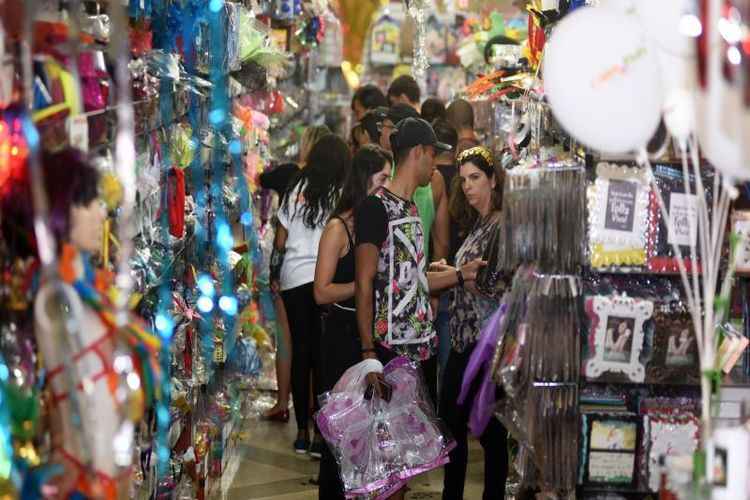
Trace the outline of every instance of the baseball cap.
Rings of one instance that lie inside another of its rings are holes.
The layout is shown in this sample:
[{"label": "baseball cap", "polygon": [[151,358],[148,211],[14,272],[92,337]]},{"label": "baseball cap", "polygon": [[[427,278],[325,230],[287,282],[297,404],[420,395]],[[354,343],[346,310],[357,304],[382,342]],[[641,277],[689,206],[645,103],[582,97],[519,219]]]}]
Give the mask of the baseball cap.
[{"label": "baseball cap", "polygon": [[391,144],[394,150],[413,147],[418,145],[433,146],[438,149],[445,151],[451,151],[453,148],[449,145],[439,141],[431,125],[426,121],[420,118],[414,118],[410,117],[402,120],[397,124],[397,130],[391,134],[390,138]]}]

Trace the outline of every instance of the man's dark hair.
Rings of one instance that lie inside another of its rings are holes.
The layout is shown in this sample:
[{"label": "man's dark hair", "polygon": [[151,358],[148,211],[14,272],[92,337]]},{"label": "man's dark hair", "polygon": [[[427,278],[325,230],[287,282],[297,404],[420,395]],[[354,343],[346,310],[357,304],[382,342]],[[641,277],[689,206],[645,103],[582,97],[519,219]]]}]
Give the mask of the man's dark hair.
[{"label": "man's dark hair", "polygon": [[371,141],[377,145],[380,141],[380,137],[381,133],[378,129],[378,124],[382,122],[387,117],[388,109],[385,107],[380,107],[367,111],[361,120],[360,123],[363,128],[368,134]]},{"label": "man's dark hair", "polygon": [[368,84],[358,88],[352,98],[351,105],[351,109],[354,110],[354,103],[359,101],[366,110],[374,109],[381,106],[388,106],[388,100],[381,90],[376,86],[372,84]]},{"label": "man's dark hair", "polygon": [[446,118],[457,130],[466,128],[473,129],[474,127],[474,109],[468,101],[459,98],[450,103],[446,110]]},{"label": "man's dark hair", "polygon": [[455,152],[458,141],[458,134],[455,128],[451,123],[444,119],[437,119],[432,125],[438,140],[451,146]]},{"label": "man's dark hair", "polygon": [[387,114],[387,118],[391,120],[395,126],[402,120],[408,118],[420,118],[419,114],[413,107],[403,103],[399,103],[394,105],[389,108]]},{"label": "man's dark hair", "polygon": [[393,80],[388,90],[388,95],[389,101],[394,97],[405,95],[413,103],[419,103],[421,94],[419,86],[414,78],[409,75],[402,75]]},{"label": "man's dark hair", "polygon": [[427,99],[422,103],[421,110],[421,117],[425,120],[432,124],[436,120],[441,119],[445,119],[446,115],[446,109],[444,103],[438,98],[432,97]]}]

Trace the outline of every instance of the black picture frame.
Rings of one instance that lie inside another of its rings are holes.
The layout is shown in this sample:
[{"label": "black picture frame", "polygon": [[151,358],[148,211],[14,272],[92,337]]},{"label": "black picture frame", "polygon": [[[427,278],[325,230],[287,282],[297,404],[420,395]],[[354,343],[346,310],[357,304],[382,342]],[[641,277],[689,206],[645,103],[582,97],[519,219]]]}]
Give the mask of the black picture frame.
[{"label": "black picture frame", "polygon": [[[642,463],[643,447],[643,421],[641,416],[629,413],[616,414],[596,413],[583,413],[581,417],[581,444],[579,466],[579,483],[584,490],[638,491],[639,484],[639,469]],[[608,468],[613,476],[609,479],[602,478]],[[627,472],[617,477],[617,468],[624,468]]]}]

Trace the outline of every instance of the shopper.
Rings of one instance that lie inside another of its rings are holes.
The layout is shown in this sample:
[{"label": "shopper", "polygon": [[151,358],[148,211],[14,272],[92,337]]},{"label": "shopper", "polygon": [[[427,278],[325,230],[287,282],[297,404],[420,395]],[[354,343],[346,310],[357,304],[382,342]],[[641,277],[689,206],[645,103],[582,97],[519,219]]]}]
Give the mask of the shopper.
[{"label": "shopper", "polygon": [[[365,145],[354,155],[352,168],[344,185],[339,203],[327,225],[320,241],[314,284],[315,299],[318,304],[330,306],[324,316],[320,359],[321,363],[320,380],[317,393],[322,394],[331,389],[347,369],[361,360],[359,336],[357,332],[354,295],[355,291],[354,229],[355,223],[354,214],[359,204],[370,194],[385,184],[391,175],[392,155],[376,145]],[[344,499],[344,492],[335,458],[328,447],[324,447],[320,466],[319,481],[319,499]]]},{"label": "shopper", "polygon": [[464,99],[458,98],[449,104],[446,110],[446,119],[456,128],[458,135],[458,142],[456,154],[460,154],[464,150],[479,145],[479,142],[476,136],[474,128],[474,110],[470,103]]},{"label": "shopper", "polygon": [[444,119],[446,118],[446,109],[444,104],[440,99],[433,97],[429,97],[421,104],[421,117],[429,123],[434,125],[435,120]]},{"label": "shopper", "polygon": [[[439,152],[435,158],[435,168],[442,176],[447,187],[447,192],[450,193],[455,180],[457,182],[455,159],[455,150],[457,143],[457,134],[455,128],[445,120],[436,120],[433,125],[438,140],[451,146],[453,150]],[[440,295],[436,316],[436,329],[439,339],[439,351],[438,360],[440,380],[445,369],[450,349],[450,336],[448,323],[450,315],[450,293],[444,293]],[[449,225],[449,250],[445,258],[448,264],[453,265],[455,255],[462,241],[459,226],[456,221],[451,218],[449,213],[448,221]]]},{"label": "shopper", "polygon": [[[277,256],[272,262],[272,275],[279,274],[281,294],[288,316],[292,342],[292,362],[291,373],[293,401],[298,430],[294,446],[295,452],[306,453],[310,445],[309,434],[310,384],[312,376],[314,388],[317,371],[317,362],[320,340],[320,311],[313,297],[313,282],[319,242],[326,222],[338,201],[340,187],[352,164],[348,145],[336,135],[327,135],[320,139],[312,148],[306,165],[287,191],[282,202],[278,216],[280,225],[276,235],[275,244]],[[323,443],[317,437],[311,452],[318,454]]]},{"label": "shopper", "polygon": [[376,86],[372,84],[368,84],[358,88],[355,92],[352,98],[351,107],[355,120],[359,122],[367,111],[380,107],[385,107],[388,105],[388,101],[382,91]]},{"label": "shopper", "polygon": [[[413,199],[418,208],[419,213],[425,233],[425,241],[427,242],[426,253],[428,260],[438,260],[446,258],[449,248],[449,222],[448,199],[446,185],[440,173],[434,172],[429,184],[417,188],[414,193]],[[396,104],[389,108],[379,127],[380,135],[380,145],[393,153],[390,141],[391,134],[396,130],[396,124],[407,118],[419,118],[419,115],[413,107],[405,104]]]},{"label": "shopper", "polygon": [[459,270],[444,266],[439,273],[427,273],[426,244],[423,227],[412,198],[416,187],[429,184],[432,175],[436,150],[451,148],[438,141],[430,125],[422,119],[408,118],[399,123],[398,131],[390,137],[395,152],[396,172],[388,188],[382,187],[364,201],[357,213],[355,221],[356,245],[356,297],[357,321],[364,358],[380,357],[383,362],[396,355],[404,355],[420,362],[432,401],[436,401],[436,358],[437,338],[433,328],[429,294],[465,282],[473,281],[482,262],[478,260],[466,264]]},{"label": "shopper", "polygon": [[[443,500],[463,500],[464,488],[468,455],[467,428],[471,402],[460,406],[457,402],[465,371],[483,324],[499,305],[499,297],[484,297],[471,285],[452,289],[450,327],[451,350],[442,382],[439,415],[446,423],[457,444],[450,454],[450,461],[445,467]],[[483,255],[491,235],[500,231],[501,217],[503,171],[495,165],[490,151],[478,145],[465,151],[458,156],[459,173],[462,191],[471,210],[477,212],[477,221],[456,255],[455,264],[461,266]],[[483,499],[503,499],[508,468],[507,445],[507,432],[497,419],[492,419],[479,439],[484,451],[485,463]],[[472,401],[477,388],[473,388],[467,401]]]},{"label": "shopper", "polygon": [[381,140],[381,135],[380,128],[382,123],[387,116],[388,111],[388,107],[380,107],[367,111],[359,123],[364,132],[363,136],[362,145],[367,144],[374,144],[379,145]]},{"label": "shopper", "polygon": [[421,91],[419,86],[415,79],[409,75],[403,75],[394,79],[388,89],[387,97],[389,106],[393,106],[396,104],[405,104],[412,107],[418,112],[421,98]]},{"label": "shopper", "polygon": [[[276,340],[277,402],[271,409],[264,414],[264,418],[271,421],[288,422],[289,418],[289,399],[291,380],[292,346],[287,313],[277,287],[273,288],[274,297],[274,304],[277,320],[279,336]],[[311,149],[323,136],[331,134],[330,130],[324,126],[310,126],[305,129],[300,142],[299,155],[299,164],[289,163],[280,165],[268,172],[260,174],[260,184],[262,188],[274,190],[281,201],[290,182],[306,164]],[[273,224],[278,232],[278,220]]]}]

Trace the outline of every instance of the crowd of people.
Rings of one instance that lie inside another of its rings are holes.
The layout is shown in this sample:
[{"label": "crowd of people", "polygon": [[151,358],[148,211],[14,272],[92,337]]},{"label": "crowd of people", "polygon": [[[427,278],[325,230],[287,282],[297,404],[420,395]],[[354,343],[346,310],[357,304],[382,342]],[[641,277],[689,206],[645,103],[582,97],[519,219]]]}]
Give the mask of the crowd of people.
[{"label": "crowd of people", "polygon": [[[299,164],[279,165],[261,176],[261,186],[277,191],[280,199],[271,267],[272,288],[277,292],[276,306],[281,327],[277,356],[278,402],[266,415],[266,419],[287,422],[290,391],[298,430],[294,451],[320,458],[319,499],[345,498],[335,458],[314,428],[311,416],[317,409],[317,396],[330,390],[348,368],[367,358],[384,362],[405,355],[420,366],[429,396],[457,443],[445,468],[443,499],[462,499],[467,468],[469,408],[457,402],[467,364],[485,322],[498,307],[501,297],[481,294],[474,285],[479,271],[486,263],[481,260],[491,235],[499,229],[502,200],[503,173],[488,149],[480,145],[474,132],[473,108],[460,98],[446,105],[433,97],[421,102],[420,88],[412,76],[400,76],[392,82],[385,96],[375,85],[360,86],[352,100],[353,127],[348,142],[322,126],[309,126],[301,138]],[[484,499],[503,498],[508,466],[505,428],[494,418],[479,438],[485,454]],[[367,380],[378,392],[380,375],[371,372]],[[403,489],[391,498],[403,498]]]}]

